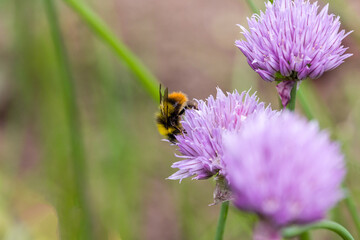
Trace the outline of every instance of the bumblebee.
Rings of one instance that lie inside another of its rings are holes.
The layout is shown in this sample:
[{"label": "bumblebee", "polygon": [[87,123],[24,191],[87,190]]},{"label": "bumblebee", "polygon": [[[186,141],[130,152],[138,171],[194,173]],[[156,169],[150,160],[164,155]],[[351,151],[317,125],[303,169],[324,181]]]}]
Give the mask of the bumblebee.
[{"label": "bumblebee", "polygon": [[168,94],[168,88],[166,88],[163,96],[161,89],[161,84],[159,88],[160,102],[159,111],[156,115],[157,128],[160,134],[167,137],[172,143],[176,142],[175,136],[179,134],[184,132],[184,131],[180,122],[182,116],[185,112],[186,109],[192,108],[197,109],[197,103],[194,101],[188,101],[187,97],[184,93],[180,92],[173,92],[170,94]]}]

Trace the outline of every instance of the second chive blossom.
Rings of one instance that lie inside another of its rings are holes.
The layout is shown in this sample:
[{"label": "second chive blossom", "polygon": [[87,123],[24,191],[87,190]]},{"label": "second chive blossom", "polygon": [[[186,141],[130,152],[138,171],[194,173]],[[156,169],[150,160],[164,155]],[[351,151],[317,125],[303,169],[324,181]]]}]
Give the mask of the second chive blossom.
[{"label": "second chive blossom", "polygon": [[248,21],[250,31],[239,25],[246,40],[239,40],[234,43],[243,53],[246,57],[249,64],[265,81],[284,81],[277,88],[285,106],[287,101],[283,99],[289,92],[296,82],[308,78],[315,79],[320,77],[326,71],[331,70],[339,66],[344,60],[353,54],[345,53],[346,49],[342,44],[342,40],[352,32],[345,33],[345,30],[340,30],[340,18],[332,14],[328,14],[328,4],[319,12],[319,7],[316,2],[312,3],[304,0],[275,0],[273,4],[270,2],[266,2],[266,11],[259,14],[254,14]]},{"label": "second chive blossom", "polygon": [[271,112],[271,107],[265,108],[264,103],[259,103],[255,94],[250,96],[248,92],[239,93],[235,91],[226,95],[218,87],[216,98],[210,96],[206,101],[198,100],[198,110],[190,109],[186,111],[182,124],[185,134],[176,135],[178,149],[181,154],[176,156],[183,160],[174,163],[171,167],[180,169],[168,178],[170,179],[180,179],[191,177],[195,179],[206,179],[218,174],[222,176],[226,175],[224,169],[222,135],[223,131],[238,131],[248,116],[254,113],[265,110]]}]

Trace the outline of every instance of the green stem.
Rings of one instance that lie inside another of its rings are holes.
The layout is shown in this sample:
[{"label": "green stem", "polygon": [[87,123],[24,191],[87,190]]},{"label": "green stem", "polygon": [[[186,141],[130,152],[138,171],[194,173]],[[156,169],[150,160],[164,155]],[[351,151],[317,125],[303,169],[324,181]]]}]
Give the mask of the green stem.
[{"label": "green stem", "polygon": [[292,238],[300,235],[311,230],[320,229],[326,229],[334,232],[338,234],[344,240],[355,240],[352,236],[344,227],[339,224],[335,222],[324,220],[326,221],[322,221],[309,225],[302,226],[300,227],[296,226],[292,227],[289,227],[283,230],[283,237],[286,238]]},{"label": "green stem", "polygon": [[75,197],[74,208],[78,209],[79,215],[79,231],[81,235],[78,239],[93,239],[90,214],[90,208],[89,208],[86,196],[86,169],[84,149],[80,123],[79,119],[74,86],[72,76],[65,46],[63,40],[59,24],[55,5],[54,5],[53,0],[44,0],[45,8],[47,15],[58,63],[61,79],[63,99],[65,107],[69,129],[70,144],[72,159],[72,169],[74,173],[76,192],[79,195]]},{"label": "green stem", "polygon": [[157,101],[159,97],[158,86],[159,88],[159,82],[155,76],[151,72],[130,49],[114,34],[100,17],[87,6],[82,2],[78,0],[64,0],[82,19],[95,34],[107,45],[115,52],[118,57],[126,63],[132,72],[136,75],[139,82],[150,95],[153,99]]},{"label": "green stem", "polygon": [[291,91],[290,95],[291,97],[289,102],[286,108],[291,111],[294,111],[295,109],[296,97],[297,87],[297,83],[295,83]]},{"label": "green stem", "polygon": [[311,240],[311,236],[309,231],[307,231],[303,233],[299,236],[299,240]]},{"label": "green stem", "polygon": [[223,238],[224,231],[225,227],[225,224],[227,216],[229,205],[229,201],[225,201],[227,202],[223,202],[221,206],[220,216],[219,216],[217,229],[216,233],[215,240],[222,240]]},{"label": "green stem", "polygon": [[359,238],[360,236],[360,220],[356,206],[351,194],[350,191],[345,188],[343,189],[347,192],[346,193],[345,203],[354,222],[358,235]]}]

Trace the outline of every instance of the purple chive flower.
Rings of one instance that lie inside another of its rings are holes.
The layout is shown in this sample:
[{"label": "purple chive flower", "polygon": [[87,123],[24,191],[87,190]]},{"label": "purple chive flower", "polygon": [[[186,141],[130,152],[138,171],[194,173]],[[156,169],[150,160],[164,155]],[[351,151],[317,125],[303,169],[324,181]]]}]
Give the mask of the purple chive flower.
[{"label": "purple chive flower", "polygon": [[[168,178],[173,180],[186,178],[193,176],[193,179],[206,179],[217,174],[221,176],[225,176],[224,169],[223,154],[222,133],[225,131],[238,131],[241,127],[248,116],[258,111],[265,110],[264,103],[259,103],[255,94],[251,95],[247,92],[243,92],[240,94],[236,91],[230,93],[224,94],[221,89],[217,88],[217,95],[215,99],[212,95],[206,101],[198,100],[198,110],[190,109],[186,110],[182,125],[186,134],[176,136],[178,149],[181,155],[175,155],[183,160],[174,163],[171,167],[180,169]],[[269,107],[266,111],[272,111]]]},{"label": "purple chive flower", "polygon": [[316,122],[308,122],[292,112],[285,111],[271,116],[265,113],[256,114],[249,118],[239,132],[224,134],[224,145],[226,168],[228,181],[233,192],[234,204],[240,209],[257,213],[269,227],[260,226],[272,235],[277,236],[274,230],[293,223],[300,224],[310,223],[324,218],[328,210],[334,206],[343,196],[341,188],[341,183],[345,175],[345,165],[343,156],[337,143],[331,141],[327,132],[320,131]]},{"label": "purple chive flower", "polygon": [[302,80],[308,77],[312,79],[318,78],[326,71],[331,70],[339,66],[344,60],[353,54],[345,54],[346,48],[343,47],[342,40],[351,33],[340,29],[340,17],[337,17],[333,14],[328,14],[328,3],[318,14],[318,6],[317,2],[312,4],[308,1],[302,0],[274,0],[274,3],[266,2],[266,13],[254,14],[248,21],[250,32],[244,27],[239,25],[246,40],[238,40],[234,43],[243,53],[246,57],[249,64],[265,81],[271,82],[275,80],[279,80],[292,81],[292,87],[284,83],[278,86],[279,93],[286,94],[290,92],[287,90],[283,91],[283,88],[293,87],[296,80]]}]

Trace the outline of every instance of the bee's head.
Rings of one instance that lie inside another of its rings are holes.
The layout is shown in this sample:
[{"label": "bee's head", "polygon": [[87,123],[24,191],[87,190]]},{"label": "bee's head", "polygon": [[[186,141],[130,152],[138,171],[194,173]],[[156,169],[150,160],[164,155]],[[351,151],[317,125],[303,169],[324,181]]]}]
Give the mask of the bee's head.
[{"label": "bee's head", "polygon": [[172,92],[172,93],[168,95],[168,99],[173,101],[179,104],[180,105],[182,105],[186,103],[188,99],[187,100],[187,96],[184,93],[180,92]]}]

